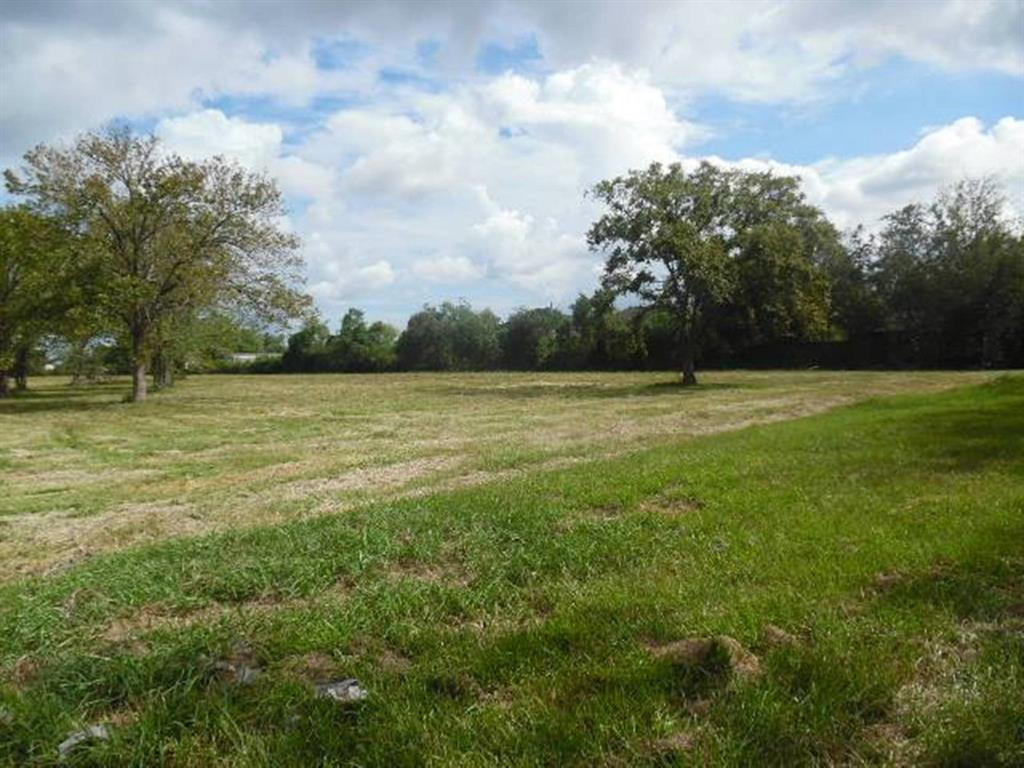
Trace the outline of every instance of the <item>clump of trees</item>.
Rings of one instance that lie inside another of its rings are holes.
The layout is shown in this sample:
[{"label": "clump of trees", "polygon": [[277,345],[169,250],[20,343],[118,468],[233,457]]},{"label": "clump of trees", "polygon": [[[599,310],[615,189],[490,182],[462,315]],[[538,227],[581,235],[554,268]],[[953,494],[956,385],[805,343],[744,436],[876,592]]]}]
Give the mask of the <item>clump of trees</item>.
[{"label": "clump of trees", "polygon": [[163,150],[155,136],[138,137],[122,127],[82,136],[71,147],[40,145],[25,155],[23,169],[4,172],[8,190],[24,200],[22,205],[4,210],[1,226],[3,311],[0,315],[0,384],[6,381],[8,370],[18,371],[18,354],[44,333],[62,335],[83,353],[101,337],[127,348],[133,377],[131,400],[143,401],[147,394],[147,372],[152,369],[157,386],[170,384],[175,368],[225,326],[224,318],[242,318],[260,323],[284,322],[304,311],[310,300],[293,287],[302,279],[297,238],[282,228],[283,200],[273,180],[217,157],[195,163]]},{"label": "clump of trees", "polygon": [[289,338],[286,350],[279,361],[265,361],[256,368],[293,372],[328,372],[365,373],[391,370],[395,367],[397,330],[391,326],[379,321],[368,325],[361,310],[353,308],[348,311],[342,320],[337,334],[332,335],[323,320],[317,315],[308,318],[301,329]]},{"label": "clump of trees", "polygon": [[993,180],[965,180],[941,192],[932,203],[908,205],[886,216],[884,228],[876,235],[866,237],[862,229],[854,233],[833,278],[839,322],[847,324],[853,334],[880,332],[892,335],[900,345],[899,353],[907,363],[922,366],[963,367],[967,366],[1014,367],[1024,366],[1024,243],[1019,222],[1014,228],[1004,215],[1006,201]]}]

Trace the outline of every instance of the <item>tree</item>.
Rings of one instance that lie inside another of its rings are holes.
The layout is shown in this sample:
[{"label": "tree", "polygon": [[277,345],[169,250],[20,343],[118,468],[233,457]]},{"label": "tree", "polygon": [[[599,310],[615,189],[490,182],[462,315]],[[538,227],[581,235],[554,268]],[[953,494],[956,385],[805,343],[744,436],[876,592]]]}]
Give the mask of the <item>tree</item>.
[{"label": "tree", "polygon": [[343,318],[338,334],[328,340],[326,352],[329,358],[330,369],[358,373],[386,371],[394,366],[396,357],[394,348],[398,333],[394,328],[382,322],[375,322],[367,326],[363,311],[352,307]]},{"label": "tree", "polygon": [[69,287],[66,282],[68,267],[68,247],[66,238],[54,222],[24,207],[0,208],[0,398],[9,395],[9,380],[13,375],[20,390],[26,386],[28,363],[33,343],[39,335],[56,327],[68,310]]},{"label": "tree", "polygon": [[499,361],[501,322],[489,309],[477,312],[467,303],[444,302],[438,308],[428,305],[410,317],[406,328],[399,337],[396,348],[398,367],[404,370],[480,370],[494,367]]},{"label": "tree", "polygon": [[552,307],[544,308],[520,309],[509,316],[503,327],[502,342],[504,365],[514,370],[536,370],[557,367],[559,355],[559,339],[563,336],[569,325],[569,319],[560,311]]},{"label": "tree", "polygon": [[121,127],[101,133],[84,134],[71,148],[41,145],[26,153],[21,173],[5,172],[9,191],[26,197],[34,210],[59,218],[67,230],[76,233],[101,263],[101,305],[131,341],[133,376],[132,400],[146,399],[146,370],[159,332],[172,326],[171,318],[209,308],[245,307],[275,321],[297,313],[305,301],[291,286],[299,280],[298,240],[281,228],[280,219],[284,212],[281,195],[273,181],[217,157],[201,162],[186,161],[162,150],[156,137],[137,137]]},{"label": "tree", "polygon": [[941,191],[931,205],[911,204],[885,216],[885,226],[874,242],[874,281],[888,328],[906,342],[913,362],[919,365],[1018,365],[1024,362],[1024,245],[1019,230],[1004,218],[1005,200],[999,187],[990,179],[967,179]]},{"label": "tree", "polygon": [[816,258],[823,249],[835,247],[836,233],[820,211],[806,203],[797,178],[723,169],[703,161],[692,173],[677,163],[666,167],[659,164],[596,184],[590,194],[605,204],[606,212],[589,228],[589,247],[607,253],[603,285],[619,293],[638,295],[649,310],[668,310],[674,317],[683,384],[696,384],[695,361],[716,317],[733,301],[771,296],[769,305],[734,304],[732,310],[742,310],[755,328],[804,334],[818,327],[823,313],[827,313],[827,296],[814,275]]},{"label": "tree", "polygon": [[287,372],[297,372],[315,370],[315,356],[322,354],[330,337],[329,329],[318,314],[315,313],[306,318],[302,327],[299,331],[289,337],[286,349],[282,358],[282,369]]},{"label": "tree", "polygon": [[863,338],[881,330],[883,326],[883,308],[873,281],[875,239],[860,226],[845,235],[843,247],[828,254],[821,260],[820,265],[828,280],[831,300],[831,321],[834,335],[841,338]]}]

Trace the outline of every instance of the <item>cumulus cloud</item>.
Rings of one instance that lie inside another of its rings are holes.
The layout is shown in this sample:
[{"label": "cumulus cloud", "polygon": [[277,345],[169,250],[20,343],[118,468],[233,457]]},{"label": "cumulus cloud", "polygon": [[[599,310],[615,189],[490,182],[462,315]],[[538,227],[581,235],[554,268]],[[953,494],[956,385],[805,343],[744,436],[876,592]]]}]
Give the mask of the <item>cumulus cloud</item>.
[{"label": "cumulus cloud", "polygon": [[162,119],[153,130],[168,149],[190,159],[200,159],[220,155],[237,162],[251,170],[265,172],[276,178],[285,194],[296,197],[321,199],[330,198],[334,181],[333,169],[308,161],[284,150],[284,129],[276,123],[258,123],[227,116],[220,110],[206,109],[185,115]]},{"label": "cumulus cloud", "polygon": [[769,168],[779,173],[801,176],[808,197],[827,212],[838,225],[848,227],[861,223],[871,227],[877,226],[881,216],[909,203],[928,201],[943,187],[967,177],[994,177],[1006,192],[1012,213],[1017,216],[1024,216],[1024,120],[1007,116],[988,128],[975,117],[964,117],[948,125],[928,129],[912,147],[888,154],[857,157],[842,160],[826,159],[812,165],[795,165],[761,159],[745,159],[732,164],[749,169]]},{"label": "cumulus cloud", "polygon": [[[800,3],[759,0],[670,3],[653,0],[596,1],[585,6],[541,0],[372,4],[294,0],[286,8],[270,3],[86,3],[7,0],[0,28],[0,158],[121,116],[151,125],[170,148],[190,158],[221,154],[276,177],[293,206],[288,225],[303,237],[310,290],[330,314],[355,301],[389,307],[394,320],[424,301],[441,299],[439,285],[472,286],[467,297],[502,308],[537,300],[568,301],[577,290],[592,290],[600,256],[587,251],[583,235],[598,210],[583,194],[593,182],[654,161],[698,162],[700,141],[716,128],[688,119],[690,101],[701,94],[767,104],[801,103],[848,93],[850,80],[895,56],[949,71],[978,70],[1024,76],[1024,3],[995,0]],[[1024,122],[1013,115],[988,126],[972,116],[930,128],[911,146],[875,156],[826,158],[806,166],[787,164],[784,158],[729,159],[732,164],[801,175],[809,197],[843,226],[876,222],[880,215],[967,175],[993,175],[1002,181],[1019,213],[1024,211]],[[540,58],[489,76],[476,69],[475,60],[485,42],[513,47],[525,40],[535,45]],[[424,56],[417,43],[436,42],[436,56]],[[245,117],[230,105],[259,104]]]},{"label": "cumulus cloud", "polygon": [[[598,210],[582,193],[600,178],[657,160],[695,164],[701,157],[686,150],[687,124],[676,121],[642,75],[632,80],[617,67],[588,66],[540,78],[507,75],[447,94],[411,94],[391,104],[391,110],[355,108],[336,113],[310,142],[286,148],[279,125],[250,123],[209,109],[161,122],[156,130],[173,148],[193,157],[222,152],[280,177],[286,187],[310,195],[312,204],[294,214],[294,226],[304,238],[311,290],[321,305],[337,313],[342,302],[363,300],[400,287],[402,300],[413,306],[434,297],[427,285],[469,284],[490,297],[512,294],[537,300],[567,301],[579,290],[591,290],[600,256],[589,252],[582,236]],[[1024,211],[1024,120],[1008,117],[988,127],[974,117],[926,130],[914,145],[889,154],[822,161],[804,166],[761,158],[714,162],[801,176],[806,194],[841,226],[878,225],[880,216],[910,202],[930,199],[939,188],[966,176],[995,176],[1007,191],[1018,215]],[[628,108],[635,103],[648,105],[645,111]]]},{"label": "cumulus cloud", "polygon": [[468,281],[483,277],[484,269],[465,256],[449,255],[442,255],[432,258],[417,259],[412,266],[412,271],[415,276],[431,282],[444,283],[455,283]]},{"label": "cumulus cloud", "polygon": [[[539,0],[424,3],[414,0],[377,3],[293,0],[286,5],[223,0],[216,3],[168,2],[157,5],[146,2],[92,3],[63,0],[7,0],[0,29],[0,69],[4,78],[3,110],[0,114],[0,155],[17,154],[39,140],[50,140],[119,116],[142,117],[195,107],[202,99],[226,94],[268,97],[284,104],[305,104],[318,95],[374,94],[381,66],[423,70],[415,44],[429,39],[440,42],[438,61],[447,73],[464,73],[484,43],[536,39],[544,67],[552,71],[572,69],[596,58],[650,71],[653,85],[672,91],[713,92],[751,101],[778,102],[820,97],[831,83],[893,55],[953,70],[985,70],[1024,75],[1024,5],[1014,0],[948,0],[925,3],[842,0],[826,3],[798,3],[775,0],[698,0],[680,4],[649,0],[596,0],[586,5]],[[327,68],[317,66],[315,41],[366,40],[362,55]]]}]

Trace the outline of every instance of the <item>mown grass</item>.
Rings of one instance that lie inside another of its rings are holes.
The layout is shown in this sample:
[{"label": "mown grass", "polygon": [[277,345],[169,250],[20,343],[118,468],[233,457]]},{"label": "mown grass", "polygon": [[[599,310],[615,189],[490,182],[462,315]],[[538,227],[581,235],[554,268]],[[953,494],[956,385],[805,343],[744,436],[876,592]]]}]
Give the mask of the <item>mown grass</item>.
[{"label": "mown grass", "polygon": [[701,387],[683,391],[672,374],[431,374],[368,376],[194,376],[140,406],[120,403],[128,382],[74,389],[62,379],[34,379],[30,392],[0,403],[0,581],[80,561],[94,554],[170,537],[272,523],[336,512],[370,501],[513,477],[524,472],[609,456],[684,437],[812,413],[878,395],[910,391],[932,391],[993,378],[986,372],[728,372],[707,374]]},{"label": "mown grass", "polygon": [[[96,556],[54,573],[16,579],[0,587],[0,660],[3,670],[0,757],[15,765],[57,763],[56,745],[69,733],[92,723],[110,722],[112,739],[78,749],[70,761],[82,765],[575,765],[1024,764],[1024,378],[1005,377],[957,390],[877,399],[814,416],[680,441],[554,470],[540,468],[476,486],[366,503],[344,513],[150,544]],[[671,640],[726,634],[759,655],[764,676],[741,684],[716,662],[693,666],[651,652]],[[371,695],[348,707],[315,697],[313,681],[357,676]],[[263,673],[251,686],[234,683],[217,663],[240,658]],[[764,633],[768,622],[787,630],[795,642],[775,644]]]}]

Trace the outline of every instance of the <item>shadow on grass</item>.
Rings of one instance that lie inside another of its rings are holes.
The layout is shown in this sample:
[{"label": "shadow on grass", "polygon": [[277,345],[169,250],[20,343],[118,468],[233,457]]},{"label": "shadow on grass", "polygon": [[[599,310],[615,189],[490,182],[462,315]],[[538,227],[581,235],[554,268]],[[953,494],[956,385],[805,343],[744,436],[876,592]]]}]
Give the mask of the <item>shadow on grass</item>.
[{"label": "shadow on grass", "polygon": [[665,381],[633,386],[605,386],[597,383],[545,384],[482,386],[455,386],[431,387],[432,391],[456,397],[473,397],[509,400],[546,398],[583,399],[613,399],[627,397],[657,396],[674,394],[682,396],[688,396],[723,390],[747,389],[745,385],[737,383],[716,383],[685,386],[679,381]]},{"label": "shadow on grass", "polygon": [[906,606],[929,605],[947,611],[961,621],[991,621],[1009,618],[1024,618],[1024,520],[999,532],[996,543],[990,543],[982,550],[957,563],[940,561],[925,569],[892,578],[892,583],[882,589],[880,601]]},{"label": "shadow on grass", "polygon": [[950,472],[975,472],[994,462],[1015,462],[1024,464],[1024,376],[1002,378],[972,389],[972,403],[956,409],[945,407],[941,411],[905,423],[904,431],[921,455],[948,463]]},{"label": "shadow on grass", "polygon": [[8,398],[0,399],[0,415],[15,415],[45,412],[77,412],[102,409],[121,404],[123,397],[128,391],[123,382],[109,382],[84,386],[73,386],[69,385],[49,387],[44,389],[32,389],[14,393]]}]

